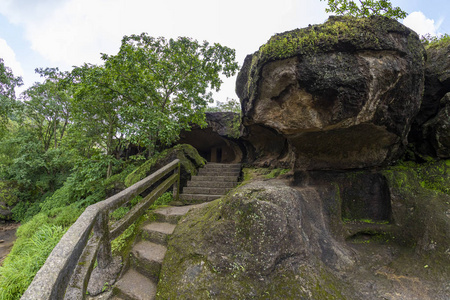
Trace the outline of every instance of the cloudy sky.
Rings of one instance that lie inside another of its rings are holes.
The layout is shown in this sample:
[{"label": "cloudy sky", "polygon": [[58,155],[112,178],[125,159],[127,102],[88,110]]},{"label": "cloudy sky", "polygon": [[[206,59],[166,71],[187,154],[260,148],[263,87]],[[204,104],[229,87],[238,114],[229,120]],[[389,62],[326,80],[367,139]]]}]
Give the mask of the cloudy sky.
[{"label": "cloudy sky", "polygon": [[[317,0],[81,0],[0,0],[0,56],[16,75],[22,76],[26,87],[41,79],[34,73],[35,68],[44,67],[58,67],[63,70],[71,70],[72,66],[78,66],[84,63],[101,64],[100,53],[116,54],[123,36],[145,32],[153,36],[173,37],[184,36],[192,37],[200,41],[206,40],[212,43],[218,43],[236,49],[237,59],[241,66],[246,55],[255,51],[275,33],[324,22],[328,16],[325,12],[326,3]],[[450,33],[450,1],[434,0],[392,0],[393,6],[399,6],[410,14],[403,23],[422,35],[428,33],[433,35]],[[236,98],[234,91],[235,78],[224,79],[222,91],[215,96],[217,100],[224,101],[227,97]]]}]

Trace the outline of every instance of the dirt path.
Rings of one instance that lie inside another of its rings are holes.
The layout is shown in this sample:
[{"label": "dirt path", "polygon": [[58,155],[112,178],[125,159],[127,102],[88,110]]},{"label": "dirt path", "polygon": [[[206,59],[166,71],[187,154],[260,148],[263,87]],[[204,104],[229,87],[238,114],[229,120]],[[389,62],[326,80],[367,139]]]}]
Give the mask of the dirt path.
[{"label": "dirt path", "polygon": [[16,239],[16,235],[15,234],[20,224],[16,223],[11,223],[7,224],[0,224],[0,266],[5,258],[9,253]]}]

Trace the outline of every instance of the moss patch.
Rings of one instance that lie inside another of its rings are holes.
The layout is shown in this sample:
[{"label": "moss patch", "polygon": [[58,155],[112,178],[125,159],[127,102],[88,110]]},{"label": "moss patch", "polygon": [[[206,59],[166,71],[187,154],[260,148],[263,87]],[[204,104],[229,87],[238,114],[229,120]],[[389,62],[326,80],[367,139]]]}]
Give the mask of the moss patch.
[{"label": "moss patch", "polygon": [[395,205],[393,205],[393,217],[395,222],[401,226],[398,235],[408,244],[416,247],[416,251],[423,254],[442,254],[450,249],[450,242],[448,237],[450,236],[450,202],[449,188],[450,181],[449,174],[450,170],[448,161],[431,161],[425,164],[405,163],[391,168],[383,172],[389,182],[392,201]]}]

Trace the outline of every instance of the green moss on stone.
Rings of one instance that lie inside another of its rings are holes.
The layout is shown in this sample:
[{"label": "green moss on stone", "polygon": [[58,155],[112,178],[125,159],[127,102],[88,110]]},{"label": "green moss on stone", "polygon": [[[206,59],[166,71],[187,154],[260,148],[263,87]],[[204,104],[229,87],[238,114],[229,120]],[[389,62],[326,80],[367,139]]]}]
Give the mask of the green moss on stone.
[{"label": "green moss on stone", "polygon": [[393,217],[395,222],[402,225],[397,234],[399,241],[416,248],[416,252],[423,253],[432,250],[430,254],[437,255],[442,254],[448,258],[448,254],[444,255],[445,251],[450,248],[450,243],[448,238],[450,235],[450,222],[447,214],[450,209],[450,197],[449,192],[450,180],[449,176],[450,168],[447,161],[430,161],[424,164],[407,163],[392,167],[390,169],[383,172],[389,183],[391,196],[393,203]]}]

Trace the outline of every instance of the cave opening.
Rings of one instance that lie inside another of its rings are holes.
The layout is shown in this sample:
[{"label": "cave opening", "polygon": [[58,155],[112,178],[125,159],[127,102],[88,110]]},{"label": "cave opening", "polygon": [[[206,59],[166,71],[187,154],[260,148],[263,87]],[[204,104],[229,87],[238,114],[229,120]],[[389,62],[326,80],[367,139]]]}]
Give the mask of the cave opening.
[{"label": "cave opening", "polygon": [[190,131],[185,131],[180,134],[179,144],[188,144],[196,148],[200,155],[209,162],[222,163],[237,163],[241,162],[243,154],[239,145],[234,141],[220,135],[211,128],[195,128]]}]

